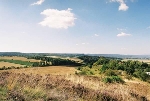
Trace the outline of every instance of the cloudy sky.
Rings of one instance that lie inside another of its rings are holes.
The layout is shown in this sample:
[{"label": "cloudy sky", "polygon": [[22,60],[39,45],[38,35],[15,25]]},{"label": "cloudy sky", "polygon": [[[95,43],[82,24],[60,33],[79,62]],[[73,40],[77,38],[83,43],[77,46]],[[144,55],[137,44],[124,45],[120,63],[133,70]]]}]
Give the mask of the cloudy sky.
[{"label": "cloudy sky", "polygon": [[59,53],[83,53],[106,54],[150,54],[150,0],[0,0],[0,52],[36,52]]}]

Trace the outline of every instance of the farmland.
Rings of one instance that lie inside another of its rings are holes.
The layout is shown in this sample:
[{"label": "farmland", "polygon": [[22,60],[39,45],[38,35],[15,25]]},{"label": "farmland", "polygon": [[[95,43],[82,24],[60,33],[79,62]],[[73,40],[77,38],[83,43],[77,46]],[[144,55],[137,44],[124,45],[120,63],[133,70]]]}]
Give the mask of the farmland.
[{"label": "farmland", "polygon": [[16,64],[7,62],[0,62],[0,68],[5,66],[6,67],[12,67],[10,66],[19,67],[24,67],[25,65]]},{"label": "farmland", "polygon": [[40,62],[40,60],[30,59],[28,59],[25,57],[12,56],[4,56],[2,57],[1,55],[0,59],[11,60],[16,60],[25,61],[36,62]]}]

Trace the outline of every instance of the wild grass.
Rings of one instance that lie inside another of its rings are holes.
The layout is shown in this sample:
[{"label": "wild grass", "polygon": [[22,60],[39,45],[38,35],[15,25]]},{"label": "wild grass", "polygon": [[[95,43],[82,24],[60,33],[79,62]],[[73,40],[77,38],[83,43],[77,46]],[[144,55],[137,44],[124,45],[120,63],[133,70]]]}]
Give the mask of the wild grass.
[{"label": "wild grass", "polygon": [[0,101],[6,101],[7,97],[8,91],[5,87],[0,87]]},{"label": "wild grass", "polygon": [[0,96],[5,95],[2,97],[9,99],[13,99],[12,101],[16,98],[21,100],[30,101],[76,101],[128,101],[149,101],[150,99],[150,84],[139,80],[134,78],[132,80],[128,80],[126,79],[124,84],[118,83],[112,83],[107,84],[103,82],[102,83],[103,75],[96,76],[80,75],[75,75],[76,68],[67,67],[55,66],[54,67],[42,68],[34,68],[30,69],[30,68],[15,70],[8,70],[0,71],[0,86],[2,89],[2,93],[4,90],[4,93],[0,95]]},{"label": "wild grass", "polygon": [[77,71],[76,67],[66,66],[49,66],[45,67],[40,67],[26,68],[18,69],[14,69],[8,70],[15,73],[22,73],[24,70],[24,73],[28,74],[32,73],[33,74],[38,74],[43,75],[47,74],[58,75],[65,75],[69,74],[67,75],[74,74],[75,74],[76,70],[78,73],[78,69]]}]

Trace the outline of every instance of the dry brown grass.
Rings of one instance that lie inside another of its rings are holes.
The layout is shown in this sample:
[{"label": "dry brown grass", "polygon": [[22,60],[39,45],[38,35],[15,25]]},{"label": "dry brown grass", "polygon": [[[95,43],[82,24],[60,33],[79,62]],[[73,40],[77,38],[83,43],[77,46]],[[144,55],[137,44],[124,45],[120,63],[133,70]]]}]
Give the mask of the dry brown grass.
[{"label": "dry brown grass", "polygon": [[143,101],[138,98],[139,96],[143,97],[145,96],[148,100],[149,101],[150,101],[150,84],[141,81],[136,79],[132,80],[126,80],[126,83],[124,84],[112,83],[114,84],[106,84],[102,82],[101,81],[102,77],[93,77],[81,76],[73,75],[70,75],[66,76],[66,79],[71,81],[76,84],[80,84],[83,85],[88,88],[96,90],[100,90],[101,92],[105,92],[112,96],[117,96],[118,98],[122,98],[119,100],[126,101]]},{"label": "dry brown grass", "polygon": [[[55,86],[55,83],[59,82],[61,83],[56,86],[59,86],[59,90],[61,88],[69,89],[72,89],[72,85],[79,85],[79,84],[83,86],[83,90],[87,88],[87,89],[91,89],[91,90],[90,94],[95,91],[97,91],[103,94],[111,96],[113,98],[117,98],[118,100],[119,101],[150,101],[150,84],[141,81],[137,79],[129,80],[125,80],[125,84],[111,83],[113,84],[106,84],[102,82],[102,78],[101,76],[97,77],[93,76],[88,76],[74,75],[77,70],[73,67],[59,66],[51,66],[47,67],[42,67],[30,68],[15,70],[16,69],[8,70],[4,70],[12,73],[16,73],[16,76],[21,74],[22,76],[22,73],[26,75],[31,75],[34,79],[34,75],[38,74],[39,77],[37,77],[38,80],[41,74],[42,76],[42,80],[45,80],[45,75],[49,74],[53,77],[51,79],[47,81],[47,83],[52,82],[53,86]],[[67,80],[67,82],[66,81],[57,80],[53,79],[54,74],[55,75],[58,77],[55,78],[61,78],[65,80]],[[10,89],[14,87],[14,84],[10,84],[12,85],[8,85],[8,86]],[[41,81],[37,84],[39,85],[43,85],[43,81]],[[31,82],[30,78],[33,78],[29,76],[29,80],[26,80],[30,82]],[[0,72],[4,72],[5,71],[0,71]],[[56,90],[55,93],[58,93]],[[143,99],[147,99],[148,100],[143,100]],[[89,101],[88,100],[85,100],[85,101]],[[64,84],[65,82],[66,82],[66,84]],[[39,88],[41,87],[39,86],[38,86]],[[89,100],[90,101],[92,101],[93,100]],[[59,76],[57,76],[58,74]],[[12,77],[11,75],[10,77]],[[22,77],[21,75],[20,77]],[[24,80],[23,78],[22,80]],[[73,90],[72,92],[74,92]],[[83,99],[82,101],[84,101]]]},{"label": "dry brown grass", "polygon": [[0,59],[4,59],[13,60],[11,59],[16,60],[26,61],[35,62],[39,62],[41,60],[29,59],[28,59],[24,57],[12,56],[13,57],[3,56],[5,57],[0,57]]},{"label": "dry brown grass", "polygon": [[21,72],[25,73],[30,74],[30,73],[43,75],[47,74],[60,75],[65,75],[74,74],[76,73],[74,72],[79,70],[75,69],[75,67],[60,66],[50,66],[46,67],[40,67],[26,68],[20,69],[18,70],[14,69],[8,70],[16,73],[23,73]]},{"label": "dry brown grass", "polygon": [[3,66],[8,67],[12,67],[10,66],[19,67],[24,67],[24,65],[17,64],[6,62],[0,62],[0,68],[5,67]]}]

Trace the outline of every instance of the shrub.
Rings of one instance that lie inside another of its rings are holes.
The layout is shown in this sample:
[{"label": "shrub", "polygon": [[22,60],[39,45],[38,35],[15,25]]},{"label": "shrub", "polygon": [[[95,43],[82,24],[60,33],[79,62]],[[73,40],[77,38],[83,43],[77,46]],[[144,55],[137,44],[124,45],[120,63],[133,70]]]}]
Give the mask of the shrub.
[{"label": "shrub", "polygon": [[109,69],[105,71],[105,75],[108,76],[117,76],[117,75],[113,70]]},{"label": "shrub", "polygon": [[84,75],[93,75],[95,74],[91,71],[84,71],[86,70],[80,72],[77,74]]},{"label": "shrub", "polygon": [[124,83],[124,82],[121,77],[117,76],[108,76],[104,78],[103,77],[103,82],[106,83]]},{"label": "shrub", "polygon": [[138,78],[139,78],[143,81],[147,81],[150,77],[149,75],[144,72],[140,71],[137,71],[136,73],[135,71],[133,75]]},{"label": "shrub", "polygon": [[104,79],[103,77],[103,82],[106,83],[112,83],[113,82],[111,78],[109,77],[105,77]]}]

